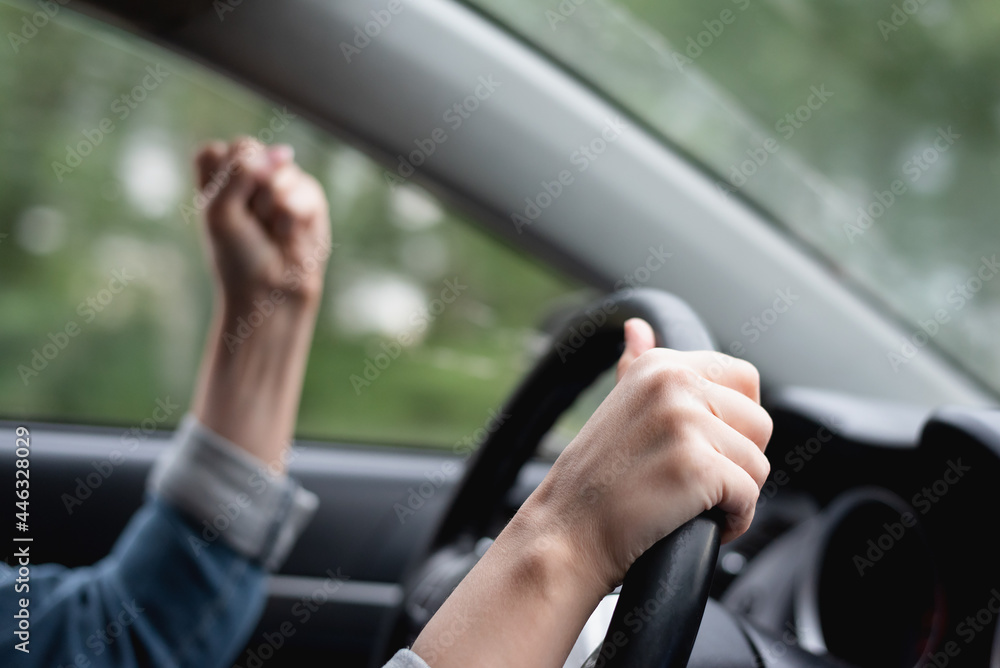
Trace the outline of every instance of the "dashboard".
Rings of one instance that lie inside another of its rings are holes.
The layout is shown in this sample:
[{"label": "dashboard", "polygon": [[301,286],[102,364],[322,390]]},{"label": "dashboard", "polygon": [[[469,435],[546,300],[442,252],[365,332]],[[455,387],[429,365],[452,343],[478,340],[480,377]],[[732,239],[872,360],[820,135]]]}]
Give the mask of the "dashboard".
[{"label": "dashboard", "polygon": [[1000,666],[1000,561],[997,557],[998,495],[1000,488],[1000,410],[946,408],[930,414],[903,406],[836,397],[802,389],[771,398],[770,410],[781,430],[767,450],[773,469],[758,506],[758,515],[750,532],[722,549],[713,596],[766,641],[755,643],[760,665],[781,665],[792,648],[835,659],[859,668]]}]

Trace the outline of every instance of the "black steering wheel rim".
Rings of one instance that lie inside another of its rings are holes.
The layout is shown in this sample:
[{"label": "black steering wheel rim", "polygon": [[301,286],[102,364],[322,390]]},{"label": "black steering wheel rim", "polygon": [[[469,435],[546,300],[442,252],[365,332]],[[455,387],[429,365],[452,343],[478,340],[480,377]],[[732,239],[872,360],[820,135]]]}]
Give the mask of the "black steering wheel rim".
[{"label": "black steering wheel rim", "polygon": [[[653,328],[657,346],[683,350],[715,349],[709,333],[699,318],[685,302],[666,292],[642,288],[623,290],[601,299],[569,318],[544,355],[504,406],[505,419],[470,458],[466,469],[434,534],[417,554],[404,581],[403,603],[385,626],[380,657],[387,658],[397,648],[411,644],[430,610],[421,615],[411,613],[412,600],[425,598],[420,592],[440,585],[449,572],[461,572],[464,564],[474,564],[473,547],[478,539],[489,534],[522,467],[536,451],[539,442],[563,412],[603,372],[616,363],[624,348],[624,322],[633,317],[645,319]],[[614,644],[614,656],[597,657],[598,665],[612,668],[616,666],[684,668],[690,654],[705,605],[718,552],[720,534],[718,517],[704,515],[689,522],[642,555],[628,572],[605,645]],[[644,595],[663,582],[671,597],[640,636],[632,632],[624,646],[613,635],[624,628],[622,612],[627,604],[641,603]],[[440,565],[445,562],[451,564],[442,577]]]}]

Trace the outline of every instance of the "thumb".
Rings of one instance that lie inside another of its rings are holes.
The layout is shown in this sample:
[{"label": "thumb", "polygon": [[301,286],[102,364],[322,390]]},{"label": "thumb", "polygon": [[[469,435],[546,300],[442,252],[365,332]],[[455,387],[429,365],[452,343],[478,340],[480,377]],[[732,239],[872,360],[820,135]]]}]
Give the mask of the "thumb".
[{"label": "thumb", "polygon": [[210,202],[206,218],[210,230],[234,229],[234,226],[256,227],[256,224],[248,225],[248,221],[253,223],[248,207],[252,195],[273,170],[273,164],[265,152],[264,146],[255,140],[242,138],[231,144],[223,168],[228,176],[216,195]]},{"label": "thumb", "polygon": [[656,347],[653,329],[647,322],[639,318],[631,318],[624,323],[625,349],[617,365],[617,378],[619,382],[633,361],[646,351]]}]

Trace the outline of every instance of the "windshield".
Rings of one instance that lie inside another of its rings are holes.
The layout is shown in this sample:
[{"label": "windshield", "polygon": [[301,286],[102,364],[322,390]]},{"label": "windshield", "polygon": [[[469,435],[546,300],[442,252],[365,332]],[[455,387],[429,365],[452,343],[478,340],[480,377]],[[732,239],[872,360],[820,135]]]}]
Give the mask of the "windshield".
[{"label": "windshield", "polygon": [[994,219],[1000,202],[1000,82],[995,75],[1000,64],[1000,5],[984,0],[927,3],[923,0],[814,3],[791,0],[712,0],[696,3],[667,3],[645,0],[471,0],[473,4],[567,67],[708,170],[722,192],[747,198],[831,263],[838,273],[866,289],[889,310],[910,324],[911,332],[886,354],[885,364],[898,371],[926,346],[938,347],[994,389],[1000,388],[1000,351],[994,336],[1000,321],[1000,269]]}]

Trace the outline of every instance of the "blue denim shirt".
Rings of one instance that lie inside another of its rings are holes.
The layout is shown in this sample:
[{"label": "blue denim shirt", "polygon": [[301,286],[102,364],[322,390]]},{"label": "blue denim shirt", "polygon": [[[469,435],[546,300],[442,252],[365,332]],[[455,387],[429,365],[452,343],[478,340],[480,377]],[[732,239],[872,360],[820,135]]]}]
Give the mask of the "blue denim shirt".
[{"label": "blue denim shirt", "polygon": [[[196,557],[190,543],[198,535],[193,523],[159,499],[150,499],[133,518],[115,546],[112,554],[91,567],[68,569],[55,565],[30,566],[29,591],[16,594],[14,586],[18,573],[13,567],[0,566],[0,638],[0,665],[54,668],[131,668],[141,666],[205,668],[228,665],[247,641],[261,613],[265,598],[265,569],[221,542],[212,543]],[[13,625],[20,595],[30,599],[30,654],[17,650]]]},{"label": "blue denim shirt", "polygon": [[[188,416],[176,434],[177,446],[158,463],[150,477],[149,496],[118,539],[110,555],[91,567],[69,569],[56,565],[30,565],[26,583],[18,565],[0,565],[0,666],[55,668],[221,668],[230,666],[258,623],[266,599],[266,574],[279,566],[317,508],[317,498],[289,478],[268,473],[261,462]],[[19,598],[28,598],[30,639],[27,653],[18,650]],[[427,668],[426,664],[411,652],[402,649],[386,668]]]}]

